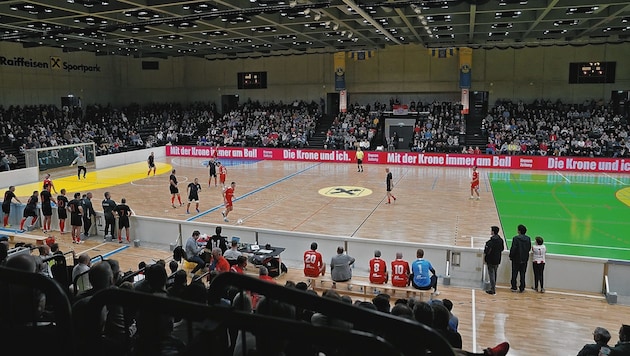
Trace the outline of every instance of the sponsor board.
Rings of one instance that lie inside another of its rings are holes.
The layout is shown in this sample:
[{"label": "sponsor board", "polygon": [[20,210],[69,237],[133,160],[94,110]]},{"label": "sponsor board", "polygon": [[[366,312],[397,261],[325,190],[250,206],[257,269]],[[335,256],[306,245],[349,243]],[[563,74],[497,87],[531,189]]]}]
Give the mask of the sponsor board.
[{"label": "sponsor board", "polygon": [[[571,157],[483,155],[432,153],[399,152],[365,151],[364,163],[400,165],[447,167],[469,167],[476,166],[480,168],[567,171],[585,172],[630,173],[630,159],[608,158]],[[219,158],[298,161],[347,163],[356,161],[356,151],[271,148],[213,147],[196,146],[166,146],[166,156],[173,156],[199,158],[209,158],[213,156],[215,149]]]}]

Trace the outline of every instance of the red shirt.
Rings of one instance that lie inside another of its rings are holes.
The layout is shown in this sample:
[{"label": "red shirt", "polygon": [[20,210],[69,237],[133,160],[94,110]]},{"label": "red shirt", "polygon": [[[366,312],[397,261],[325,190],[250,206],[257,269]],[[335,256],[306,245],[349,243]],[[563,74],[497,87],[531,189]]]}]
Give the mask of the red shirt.
[{"label": "red shirt", "polygon": [[260,275],[259,278],[261,280],[267,281],[272,283],[276,283],[275,280],[271,277],[267,275]]},{"label": "red shirt", "polygon": [[541,151],[547,151],[548,149],[548,145],[544,142],[542,143],[541,143],[539,147]]},{"label": "red shirt", "polygon": [[478,186],[479,184],[479,172],[477,171],[473,171],[472,176],[471,186],[474,187]]},{"label": "red shirt", "polygon": [[227,174],[227,170],[225,166],[223,165],[222,164],[219,170],[219,174],[222,176],[225,176]]},{"label": "red shirt", "polygon": [[43,182],[43,187],[47,187],[47,190],[50,191],[51,191],[53,187],[53,183],[51,179],[44,179]]},{"label": "red shirt", "polygon": [[474,154],[478,155],[481,154],[481,150],[479,148],[475,148],[474,150]]},{"label": "red shirt", "polygon": [[323,265],[322,254],[314,250],[307,250],[304,254],[304,275],[307,277],[319,277],[321,269]]},{"label": "red shirt", "polygon": [[369,279],[371,283],[382,284],[386,282],[388,275],[387,276],[386,262],[380,258],[376,257],[370,260],[369,263],[370,270]]},{"label": "red shirt", "polygon": [[234,194],[234,190],[231,186],[227,188],[226,187],[225,194],[225,198],[228,203],[232,203],[232,201]]},{"label": "red shirt", "polygon": [[215,271],[220,272],[226,272],[230,271],[230,266],[229,262],[225,258],[221,256],[218,260],[215,266]]},{"label": "red shirt", "polygon": [[410,273],[410,268],[408,262],[401,259],[397,259],[391,262],[392,272],[392,285],[398,287],[403,287],[407,286],[409,282],[408,278]]},{"label": "red shirt", "polygon": [[242,268],[240,266],[236,265],[232,265],[230,269],[231,272],[239,273],[240,274],[244,274],[244,272]]}]

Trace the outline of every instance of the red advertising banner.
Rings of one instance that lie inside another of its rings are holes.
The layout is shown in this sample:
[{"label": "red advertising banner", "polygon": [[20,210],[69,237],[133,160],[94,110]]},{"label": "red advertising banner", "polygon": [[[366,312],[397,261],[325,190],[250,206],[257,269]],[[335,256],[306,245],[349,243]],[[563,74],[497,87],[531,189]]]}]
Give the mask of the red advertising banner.
[{"label": "red advertising banner", "polygon": [[[462,154],[428,153],[376,151],[365,151],[364,163],[446,167],[471,167],[475,165],[481,168],[512,169],[566,171],[620,173],[630,173],[630,160],[614,158],[606,158],[539,156],[472,155]],[[332,150],[292,149],[268,148],[216,147],[196,146],[166,146],[166,156],[172,156],[198,158],[212,158],[216,149],[218,158],[231,159],[283,160],[290,161],[333,162],[343,163],[356,162],[355,151]]]}]

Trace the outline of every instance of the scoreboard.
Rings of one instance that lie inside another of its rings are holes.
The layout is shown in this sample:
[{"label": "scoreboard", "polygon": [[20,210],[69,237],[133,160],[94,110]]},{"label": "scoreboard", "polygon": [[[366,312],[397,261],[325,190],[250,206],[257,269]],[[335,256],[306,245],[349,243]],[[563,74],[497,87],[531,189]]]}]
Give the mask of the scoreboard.
[{"label": "scoreboard", "polygon": [[267,88],[267,72],[239,72],[237,77],[238,83],[238,89],[263,89]]},{"label": "scoreboard", "polygon": [[595,61],[591,62],[580,62],[570,63],[569,76],[569,84],[581,84],[583,83],[588,84],[611,83],[615,83],[616,62],[602,62]]}]

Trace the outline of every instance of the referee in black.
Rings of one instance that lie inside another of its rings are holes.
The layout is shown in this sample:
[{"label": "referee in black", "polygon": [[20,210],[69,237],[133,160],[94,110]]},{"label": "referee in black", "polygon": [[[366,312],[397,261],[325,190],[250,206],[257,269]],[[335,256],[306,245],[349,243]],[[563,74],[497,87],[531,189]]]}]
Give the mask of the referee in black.
[{"label": "referee in black", "polygon": [[151,152],[147,160],[148,167],[148,171],[147,175],[148,177],[152,170],[153,172],[153,176],[155,176],[156,172],[156,167],[155,163],[154,152]]},{"label": "referee in black", "polygon": [[217,185],[217,177],[216,166],[216,162],[214,159],[210,159],[208,163],[209,169],[209,175],[208,186],[211,187],[212,178],[214,177],[215,188]]},{"label": "referee in black", "polygon": [[115,218],[113,213],[116,208],[116,203],[112,200],[109,192],[105,192],[104,195],[105,199],[102,202],[102,206],[104,214],[105,222],[104,236],[107,238],[109,232],[113,239],[115,231]]}]

